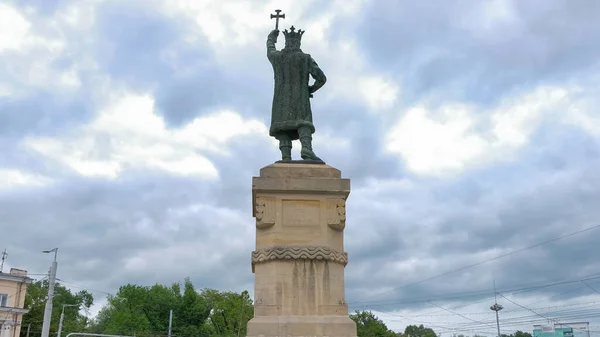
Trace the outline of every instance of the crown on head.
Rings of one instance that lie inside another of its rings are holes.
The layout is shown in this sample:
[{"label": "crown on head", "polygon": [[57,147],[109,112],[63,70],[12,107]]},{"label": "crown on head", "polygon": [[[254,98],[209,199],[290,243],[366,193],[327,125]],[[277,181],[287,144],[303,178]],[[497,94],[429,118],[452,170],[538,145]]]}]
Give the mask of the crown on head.
[{"label": "crown on head", "polygon": [[284,30],[285,39],[286,47],[292,47],[299,48],[302,36],[303,35],[305,31],[298,29],[297,32],[295,26],[291,26],[290,30]]}]

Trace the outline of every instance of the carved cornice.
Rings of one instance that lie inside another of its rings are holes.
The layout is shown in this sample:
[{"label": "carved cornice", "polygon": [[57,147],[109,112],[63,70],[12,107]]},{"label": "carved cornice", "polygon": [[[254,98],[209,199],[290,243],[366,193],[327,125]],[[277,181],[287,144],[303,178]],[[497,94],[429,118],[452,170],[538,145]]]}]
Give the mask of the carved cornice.
[{"label": "carved cornice", "polygon": [[338,263],[346,266],[348,262],[348,254],[345,252],[340,252],[325,246],[276,246],[278,247],[264,248],[252,252],[252,269],[253,273],[255,264],[268,262],[275,260],[317,260]]},{"label": "carved cornice", "polygon": [[345,205],[346,203],[344,199],[328,199],[327,202],[327,223],[329,226],[331,228],[338,231],[343,231],[345,227],[346,217],[346,209]]},{"label": "carved cornice", "polygon": [[255,209],[256,225],[257,229],[265,229],[271,227],[275,224],[275,198],[265,197],[257,197],[255,204]]}]

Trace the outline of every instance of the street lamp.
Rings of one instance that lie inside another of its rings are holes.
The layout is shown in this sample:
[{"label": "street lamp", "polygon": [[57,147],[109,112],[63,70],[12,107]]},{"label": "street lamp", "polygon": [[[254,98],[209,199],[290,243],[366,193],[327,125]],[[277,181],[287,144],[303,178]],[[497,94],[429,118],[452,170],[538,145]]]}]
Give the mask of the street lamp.
[{"label": "street lamp", "polygon": [[57,253],[58,248],[54,248],[51,250],[45,250],[41,252],[46,253],[50,253],[54,252],[54,260],[56,263]]},{"label": "street lamp", "polygon": [[494,290],[495,304],[490,307],[491,311],[495,311],[496,318],[497,328],[498,337],[502,337],[501,336],[499,321],[499,317],[498,312],[503,309],[503,306],[497,303],[497,299],[496,284],[495,279],[494,282]]},{"label": "street lamp", "polygon": [[79,307],[79,304],[63,304],[62,306],[62,310],[60,318],[58,330],[57,335],[57,337],[61,337],[61,333],[63,324],[64,316],[64,311],[65,307]]},{"label": "street lamp", "polygon": [[55,249],[41,251],[44,253],[54,253],[54,259],[50,270],[49,281],[49,285],[46,304],[45,307],[41,337],[49,337],[50,324],[52,312],[52,302],[54,294],[54,289],[56,276],[57,266],[57,254],[58,248],[53,248]]},{"label": "street lamp", "polygon": [[495,311],[496,317],[497,327],[498,333],[498,337],[501,337],[500,331],[499,320],[498,312],[503,309],[503,306],[497,303],[496,303],[489,308],[493,311]]}]

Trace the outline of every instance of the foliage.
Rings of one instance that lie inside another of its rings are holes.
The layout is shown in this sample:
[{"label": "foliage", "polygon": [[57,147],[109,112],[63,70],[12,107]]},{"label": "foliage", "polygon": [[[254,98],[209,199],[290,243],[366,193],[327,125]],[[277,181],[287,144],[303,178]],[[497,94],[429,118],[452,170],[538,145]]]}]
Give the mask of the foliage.
[{"label": "foliage", "polygon": [[532,337],[532,334],[527,332],[522,332],[524,331],[517,330],[515,333],[511,334],[502,334],[501,337]]},{"label": "foliage", "polygon": [[435,331],[430,328],[426,328],[422,324],[418,326],[414,325],[410,325],[406,327],[404,333],[404,337],[437,337]]},{"label": "foliage", "polygon": [[[65,316],[62,337],[71,332],[85,332],[142,337],[166,336],[168,331],[169,313],[173,310],[172,323],[172,337],[238,337],[246,335],[247,322],[253,317],[253,303],[247,290],[241,293],[223,292],[213,289],[196,290],[190,279],[186,278],[183,284],[177,283],[168,286],[156,284],[152,286],[143,286],[132,284],[121,286],[115,295],[108,296],[107,303],[91,322],[75,308],[65,308]],[[433,329],[413,325],[407,326],[403,334],[392,331],[370,311],[357,311],[349,316],[357,323],[357,337],[437,337]],[[32,324],[31,334],[37,335],[41,332],[41,328],[48,285],[46,281],[33,284],[28,289],[24,303],[31,311],[23,317],[23,325]],[[62,304],[78,304],[80,309],[89,309],[93,303],[93,296],[85,290],[74,294],[58,283],[55,289],[54,307],[50,335],[56,336]],[[532,337],[519,331],[513,335],[504,335],[501,337]],[[21,329],[21,337],[25,337],[27,329]]]},{"label": "foliage", "polygon": [[246,336],[246,324],[253,316],[253,304],[248,292],[244,291],[240,294],[229,292],[224,292],[220,293],[211,289],[206,289],[201,293],[207,300],[212,310],[209,319],[215,334],[219,336]]},{"label": "foliage", "polygon": [[[62,331],[61,335],[64,336],[71,332],[76,332],[84,331],[90,323],[88,317],[80,313],[81,310],[87,310],[92,306],[94,299],[91,293],[85,290],[74,293],[59,283],[55,283],[54,293],[52,317],[50,328],[50,335],[56,336],[61,314],[63,308],[63,304],[78,305],[75,307],[65,307]],[[49,285],[47,280],[31,283],[27,288],[25,299],[25,308],[29,309],[28,313],[23,315],[22,323],[21,336],[26,336],[27,328],[30,323],[30,335],[39,335],[41,332],[48,288]]]},{"label": "foliage", "polygon": [[386,325],[370,311],[358,311],[358,309],[355,313],[350,315],[350,318],[356,322],[357,326],[357,333],[358,337],[394,337],[398,336],[396,333],[389,329],[388,329]]},{"label": "foliage", "polygon": [[145,287],[129,284],[121,287],[117,294],[108,298],[108,303],[102,308],[89,331],[97,333],[121,335],[134,335],[138,337],[149,336],[166,335],[168,329],[169,311],[173,310],[172,332],[173,336],[193,336],[197,337],[220,336],[245,336],[247,321],[253,317],[253,305],[248,292],[244,291],[240,294],[229,292],[222,292],[212,289],[207,289],[197,292],[190,280],[186,279],[182,288],[178,282],[170,287],[157,284],[151,287]]}]

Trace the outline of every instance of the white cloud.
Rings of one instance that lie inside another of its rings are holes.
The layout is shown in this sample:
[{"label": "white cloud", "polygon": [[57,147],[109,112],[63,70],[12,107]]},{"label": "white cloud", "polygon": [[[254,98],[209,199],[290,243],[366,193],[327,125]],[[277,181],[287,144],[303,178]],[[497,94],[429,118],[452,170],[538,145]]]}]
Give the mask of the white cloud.
[{"label": "white cloud", "polygon": [[445,104],[435,110],[430,110],[423,104],[409,108],[402,118],[390,128],[387,136],[387,151],[398,155],[404,160],[411,171],[420,174],[437,176],[459,172],[468,166],[494,160],[504,160],[509,158],[512,152],[527,145],[530,137],[543,119],[548,118],[555,120],[558,112],[565,111],[570,102],[569,94],[574,89],[555,87],[540,87],[530,93],[503,101],[496,107],[487,111],[479,111],[478,107],[464,104]]},{"label": "white cloud", "polygon": [[0,190],[3,190],[21,187],[39,187],[47,185],[53,182],[52,180],[46,177],[21,171],[21,170],[14,169],[0,168]]},{"label": "white cloud", "polygon": [[485,147],[485,140],[473,131],[475,122],[468,107],[459,105],[444,107],[435,113],[442,116],[447,121],[439,121],[424,107],[411,108],[399,122],[391,128],[388,135],[387,147],[388,151],[402,156],[411,170],[421,173],[437,173],[441,170],[454,170],[462,168],[465,163],[474,157],[480,156],[483,152]]},{"label": "white cloud", "polygon": [[275,8],[285,9],[286,19],[280,19],[280,30],[293,24],[297,26],[302,24],[293,19],[301,16],[315,0],[305,1],[281,0],[265,2],[259,5],[253,2],[230,0],[223,0],[219,2],[219,6],[215,6],[213,1],[207,0],[169,0],[162,3],[163,10],[170,15],[183,16],[193,20],[200,28],[202,34],[206,37],[217,52],[225,51],[232,47],[256,43],[264,38],[268,32],[274,28],[274,21],[269,18]]},{"label": "white cloud", "polygon": [[[591,91],[592,94],[583,95],[569,105],[562,116],[562,120],[565,124],[577,126],[593,136],[600,138],[600,116],[597,112],[600,102],[598,94],[599,90],[598,83],[590,83],[586,85],[586,89]],[[577,88],[573,90],[579,93],[581,93],[585,91],[581,88]]]},{"label": "white cloud", "polygon": [[[397,101],[401,92],[401,85],[395,81],[373,70],[367,63],[363,54],[357,46],[356,42],[352,40],[342,40],[335,43],[331,43],[326,47],[327,51],[317,52],[311,55],[317,54],[321,57],[314,56],[328,78],[326,88],[322,89],[327,100],[359,104],[365,107],[371,112],[378,112],[392,108]],[[323,48],[316,44],[312,47],[318,50]],[[319,91],[316,95],[324,95]],[[339,54],[345,56],[340,58]]]},{"label": "white cloud", "polygon": [[509,30],[513,32],[520,27],[519,17],[513,5],[512,1],[500,0],[491,0],[486,2],[477,3],[464,13],[465,19],[459,20],[459,24],[463,27],[469,30],[471,34],[480,39],[489,38],[490,32],[501,30],[504,31]]},{"label": "white cloud", "polygon": [[19,50],[24,44],[31,25],[17,10],[5,4],[0,4],[0,53],[9,50]]},{"label": "white cloud", "polygon": [[266,136],[267,130],[264,124],[255,120],[244,120],[236,112],[225,110],[197,118],[181,128],[168,129],[162,117],[154,113],[154,99],[146,95],[125,95],[104,110],[92,121],[69,135],[59,138],[27,138],[24,145],[36,151],[61,162],[82,175],[116,178],[125,170],[130,169],[149,168],[162,170],[179,175],[191,175],[216,178],[218,173],[214,165],[204,156],[197,152],[202,151],[223,155],[228,155],[227,142],[235,137],[250,135]]},{"label": "white cloud", "polygon": [[[76,45],[89,43],[90,39],[73,39],[68,37],[73,31],[77,31],[79,36],[84,36],[94,24],[95,4],[99,1],[91,0],[83,0],[66,6],[60,10],[56,16],[45,16],[33,10],[22,12],[6,4],[0,4],[0,96],[26,96],[31,93],[32,89],[39,87],[49,90],[71,91],[80,87],[79,71],[90,66],[91,60],[84,59]],[[66,67],[56,65],[55,61],[67,53],[76,61]]]},{"label": "white cloud", "polygon": [[[362,0],[335,0],[331,6],[332,11],[324,11],[307,15],[307,11],[314,8],[315,0],[298,1],[290,0],[273,0],[266,2],[258,3],[235,0],[222,0],[218,6],[214,6],[214,2],[207,0],[171,0],[163,2],[164,11],[170,14],[183,15],[193,19],[214,47],[219,48],[235,45],[243,45],[253,43],[263,39],[265,34],[275,27],[275,20],[270,18],[270,14],[274,13],[274,9],[280,8],[287,17],[280,20],[279,30],[282,30],[292,25],[302,29],[310,29],[315,34],[312,38],[323,35],[323,31],[328,29],[332,19],[341,16],[355,15],[366,1]],[[301,17],[303,21],[298,20]]]},{"label": "white cloud", "polygon": [[[199,26],[199,31],[190,30],[190,34],[186,40],[197,44],[198,38],[193,34],[201,34],[207,38],[218,62],[224,65],[223,71],[231,71],[241,65],[248,71],[244,63],[239,63],[241,48],[256,50],[264,47],[267,33],[274,29],[274,21],[269,18],[275,7],[285,9],[286,19],[280,20],[280,31],[292,25],[307,31],[302,40],[303,49],[312,55],[329,78],[325,89],[316,95],[330,99],[353,101],[366,106],[369,110],[376,111],[392,107],[398,98],[400,86],[392,80],[374,72],[366,62],[355,41],[346,39],[333,43],[326,38],[335,19],[352,17],[360,13],[360,9],[366,2],[362,0],[334,1],[327,11],[306,15],[306,11],[312,8],[314,1],[272,1],[259,5],[233,0],[224,0],[220,6],[214,6],[211,1],[171,0],[163,3],[163,10],[167,15],[191,19]],[[283,47],[285,38],[280,34],[277,48]],[[266,72],[269,67],[265,56],[263,60]],[[246,50],[247,54],[255,52]]]},{"label": "white cloud", "polygon": [[364,98],[368,106],[371,110],[377,110],[388,109],[392,107],[396,101],[399,91],[399,86],[392,81],[378,76],[364,78],[360,83],[360,88]]}]

